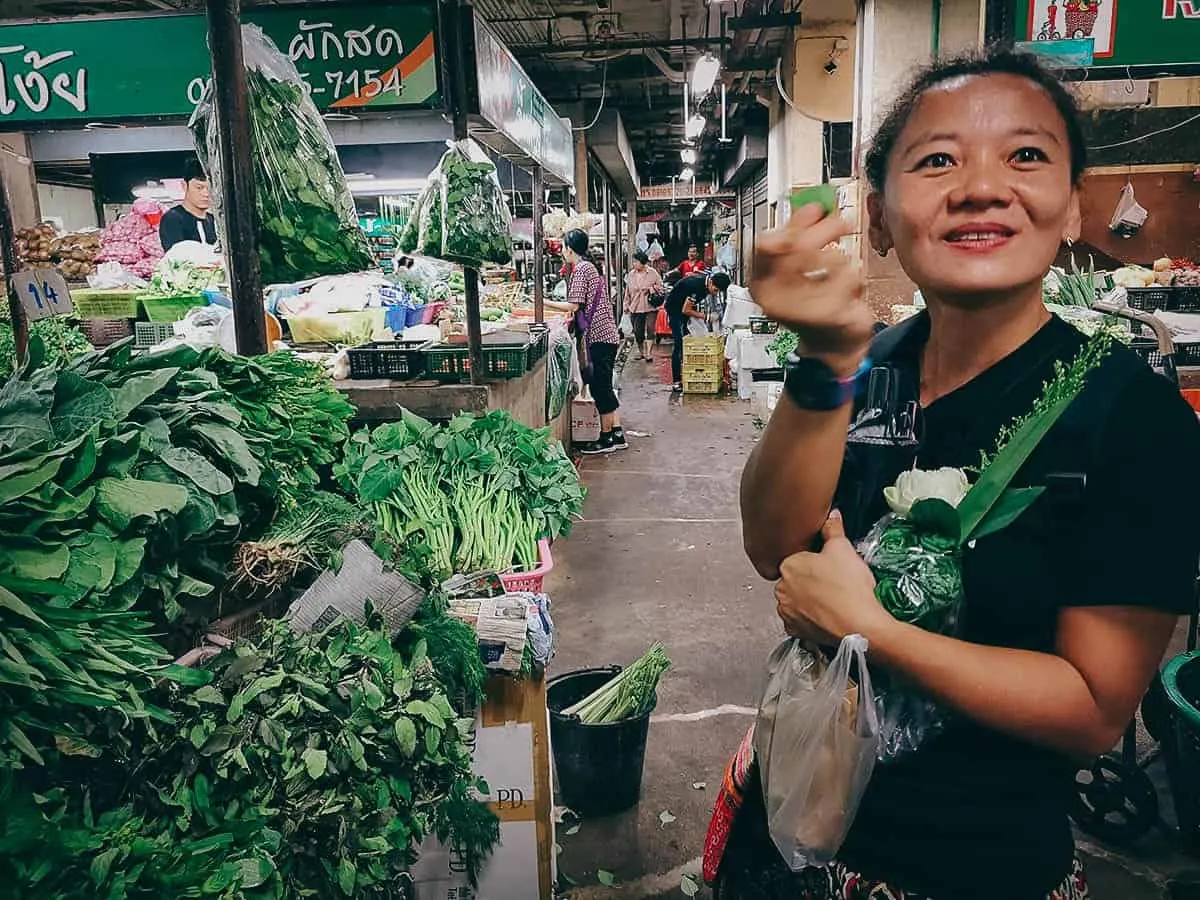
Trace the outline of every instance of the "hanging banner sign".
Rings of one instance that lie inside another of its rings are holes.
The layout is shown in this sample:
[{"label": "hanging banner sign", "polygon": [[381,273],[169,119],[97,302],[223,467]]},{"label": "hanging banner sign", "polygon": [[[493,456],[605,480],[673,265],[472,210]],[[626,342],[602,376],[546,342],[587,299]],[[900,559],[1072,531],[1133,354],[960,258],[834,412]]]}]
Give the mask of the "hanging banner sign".
[{"label": "hanging banner sign", "polygon": [[[1200,0],[1015,0],[1017,39],[1021,41],[1053,43],[1086,40],[1092,41],[1094,65],[1098,67],[1193,64],[1199,59],[1196,48],[1200,45]],[[1057,55],[1067,52],[1064,43],[1062,51],[1050,50]]]},{"label": "hanging banner sign", "polygon": [[[201,97],[211,70],[205,15],[186,14],[85,19],[0,26],[0,126],[50,122],[187,117]],[[435,43],[436,10],[432,1],[407,5],[272,8],[247,10],[244,21],[258,25],[297,66],[319,109],[346,111],[440,106]]]},{"label": "hanging banner sign", "polygon": [[509,51],[477,13],[474,25],[475,53],[479,114],[536,163],[566,184],[574,181],[574,140],[569,121],[559,117]]}]

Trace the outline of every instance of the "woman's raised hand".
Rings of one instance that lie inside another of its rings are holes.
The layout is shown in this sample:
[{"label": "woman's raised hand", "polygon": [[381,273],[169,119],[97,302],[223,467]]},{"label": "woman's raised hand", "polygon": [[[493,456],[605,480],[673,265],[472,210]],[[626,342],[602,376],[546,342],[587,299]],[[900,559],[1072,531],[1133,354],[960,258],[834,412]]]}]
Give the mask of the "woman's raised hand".
[{"label": "woman's raised hand", "polygon": [[757,238],[752,289],[754,299],[763,309],[765,315],[798,333],[804,353],[822,358],[836,369],[850,373],[859,365],[871,340],[875,318],[863,301],[865,281],[860,264],[832,245],[854,230],[837,214],[826,216],[820,204],[809,204],[797,210],[783,228],[764,233]]}]

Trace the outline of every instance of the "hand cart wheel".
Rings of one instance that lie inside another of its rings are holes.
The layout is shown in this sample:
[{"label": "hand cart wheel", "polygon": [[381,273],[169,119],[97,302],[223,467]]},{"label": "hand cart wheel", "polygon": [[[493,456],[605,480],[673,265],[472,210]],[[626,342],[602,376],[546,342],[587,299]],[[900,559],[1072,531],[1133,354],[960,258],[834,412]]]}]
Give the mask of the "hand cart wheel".
[{"label": "hand cart wheel", "polygon": [[1154,786],[1146,774],[1133,762],[1112,754],[1105,754],[1094,761],[1090,768],[1079,770],[1076,777],[1076,793],[1072,803],[1071,816],[1084,831],[1104,841],[1119,845],[1127,845],[1136,842],[1159,822],[1159,802]]}]

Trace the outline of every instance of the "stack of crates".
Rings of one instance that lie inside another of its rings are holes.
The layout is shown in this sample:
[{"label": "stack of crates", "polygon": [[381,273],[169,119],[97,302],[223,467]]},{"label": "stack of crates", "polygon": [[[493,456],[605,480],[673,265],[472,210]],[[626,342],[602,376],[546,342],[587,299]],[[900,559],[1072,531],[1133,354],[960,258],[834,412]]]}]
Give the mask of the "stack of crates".
[{"label": "stack of crates", "polygon": [[724,339],[716,336],[698,337],[686,336],[684,340],[683,377],[684,394],[715,394],[719,392],[723,382],[725,360]]}]

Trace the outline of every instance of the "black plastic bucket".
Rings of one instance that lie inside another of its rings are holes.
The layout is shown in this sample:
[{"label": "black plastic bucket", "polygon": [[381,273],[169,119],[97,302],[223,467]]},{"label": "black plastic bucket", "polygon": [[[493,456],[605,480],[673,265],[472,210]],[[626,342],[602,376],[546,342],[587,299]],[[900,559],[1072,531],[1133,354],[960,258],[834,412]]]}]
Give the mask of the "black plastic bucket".
[{"label": "black plastic bucket", "polygon": [[585,725],[575,716],[564,716],[561,712],[588,696],[620,672],[622,668],[614,666],[579,670],[553,678],[547,685],[551,746],[557,777],[557,786],[561,803],[583,817],[604,816],[624,811],[637,803],[640,796],[646,744],[651,710],[633,719],[607,725]]}]

